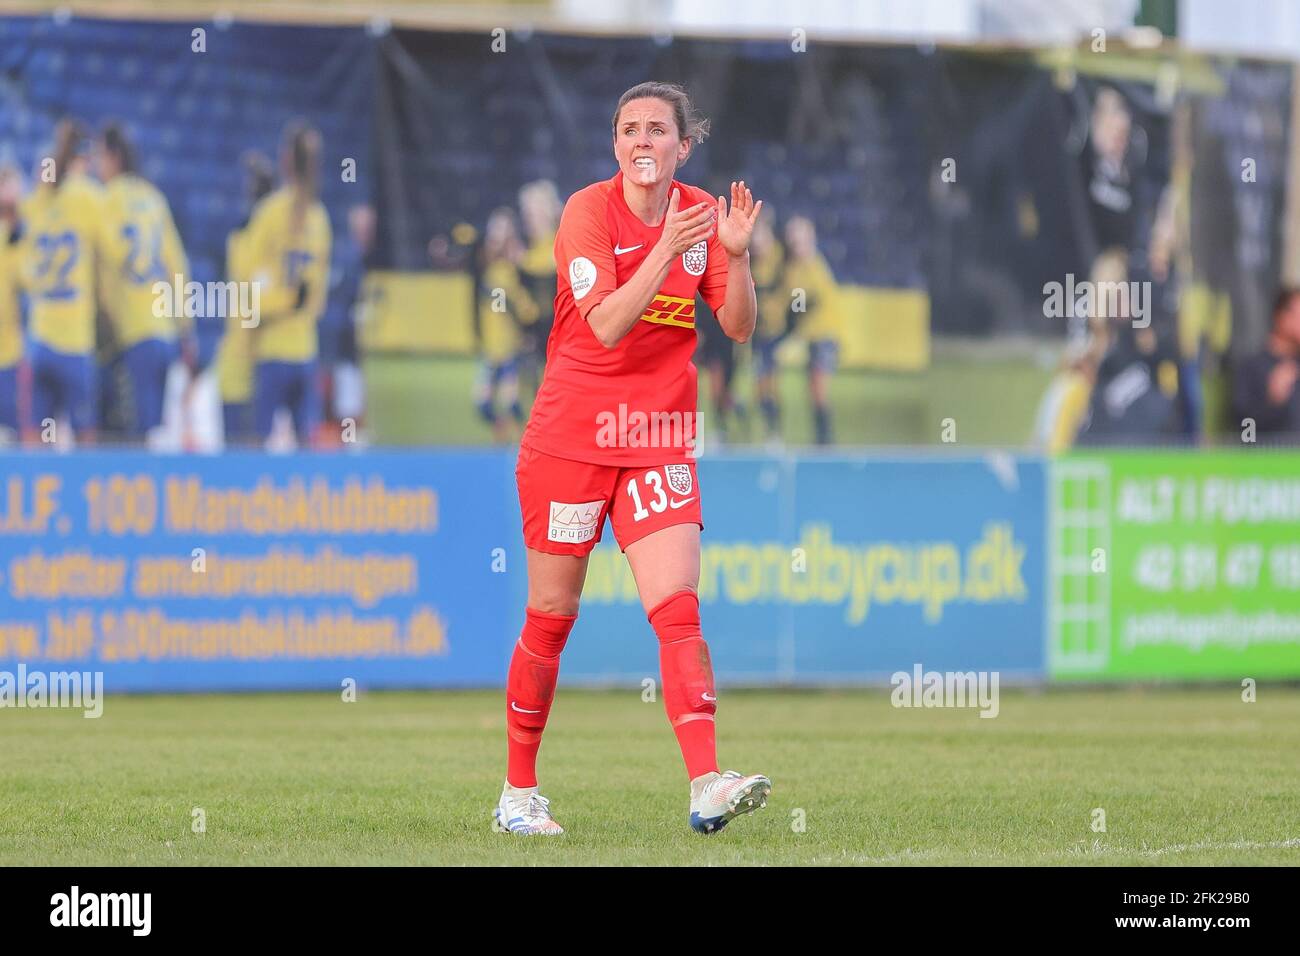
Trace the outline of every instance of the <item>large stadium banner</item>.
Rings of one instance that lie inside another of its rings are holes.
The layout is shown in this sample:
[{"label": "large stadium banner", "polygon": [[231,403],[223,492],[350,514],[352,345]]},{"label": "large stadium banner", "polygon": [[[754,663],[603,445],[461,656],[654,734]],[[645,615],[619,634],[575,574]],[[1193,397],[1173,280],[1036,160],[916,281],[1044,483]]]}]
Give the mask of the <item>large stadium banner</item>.
[{"label": "large stadium banner", "polygon": [[1125,452],[1096,456],[1069,456],[1051,467],[1050,565],[1052,586],[1049,669],[1053,679],[1234,679],[1300,676],[1300,455],[1262,451],[1256,454],[1199,452]]},{"label": "large stadium banner", "polygon": [[[926,670],[999,671],[1003,680],[1030,680],[1044,677],[1044,466],[1036,460],[994,454],[980,460],[930,456],[912,458],[703,458],[698,466],[704,505],[700,590],[703,626],[719,683],[845,684],[883,681],[920,663]],[[658,648],[624,559],[608,536],[591,558],[581,614],[565,652],[561,681],[590,682],[658,679]]]},{"label": "large stadium banner", "polygon": [[513,492],[512,462],[498,452],[279,457],[256,454],[173,458],[94,452],[69,455],[8,456],[0,507],[0,671],[102,672],[105,691],[139,691],[347,687],[489,685],[503,679],[510,642],[501,637],[514,628],[505,551],[519,531],[504,504]]},{"label": "large stadium banner", "polygon": [[[699,462],[705,510],[700,589],[704,628],[723,684],[850,683],[881,680],[898,670],[998,670],[1005,680],[1300,677],[1300,462],[1294,454],[1134,453],[1066,457],[1047,468],[1034,459],[714,457]],[[10,456],[0,503],[0,671],[102,671],[107,691],[306,688],[500,685],[521,620],[527,585],[510,451],[279,457],[252,455],[170,458],[124,453]],[[608,530],[591,560],[581,616],[565,655],[562,679],[576,683],[640,681],[658,674],[657,646],[626,564]]]},{"label": "large stadium banner", "polygon": [[[511,451],[282,457],[249,454],[172,458],[123,453],[12,456],[0,500],[0,672],[102,672],[106,692],[302,688],[500,686],[522,621],[527,585]],[[706,632],[722,683],[844,683],[885,679],[899,669],[1000,670],[1006,679],[1043,677],[1044,476],[1041,463],[996,456],[986,460],[710,458],[699,463],[706,510],[700,588]],[[608,530],[592,559],[580,619],[566,650],[562,680],[613,683],[658,676],[658,644],[642,610],[627,565]]]}]

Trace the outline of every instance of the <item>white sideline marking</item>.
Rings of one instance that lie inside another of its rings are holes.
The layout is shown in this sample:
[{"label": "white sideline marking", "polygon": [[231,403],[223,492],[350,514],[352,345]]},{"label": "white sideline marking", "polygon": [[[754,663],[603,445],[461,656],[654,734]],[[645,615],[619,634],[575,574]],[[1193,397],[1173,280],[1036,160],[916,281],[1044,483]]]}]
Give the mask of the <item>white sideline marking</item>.
[{"label": "white sideline marking", "polygon": [[[1224,842],[1206,842],[1137,849],[1095,842],[1091,846],[1083,845],[1063,850],[1036,854],[1042,858],[1123,855],[1155,857],[1171,854],[1209,850],[1245,850],[1292,849],[1300,848],[1300,838],[1291,838],[1281,841],[1259,842],[1240,841]],[[993,861],[1006,860],[1009,855],[971,851],[965,854],[936,849],[909,849],[882,856],[851,855],[846,852],[837,857],[814,857],[811,864],[826,862],[879,863],[893,863],[925,860],[943,856],[954,855]]]},{"label": "white sideline marking", "polygon": [[1204,842],[1189,844],[1177,844],[1165,847],[1150,848],[1145,846],[1137,849],[1094,843],[1093,847],[1068,851],[1073,855],[1102,855],[1125,854],[1156,857],[1169,854],[1207,850],[1255,850],[1300,848],[1300,838],[1291,838],[1283,841],[1259,842],[1238,841],[1226,842]]}]

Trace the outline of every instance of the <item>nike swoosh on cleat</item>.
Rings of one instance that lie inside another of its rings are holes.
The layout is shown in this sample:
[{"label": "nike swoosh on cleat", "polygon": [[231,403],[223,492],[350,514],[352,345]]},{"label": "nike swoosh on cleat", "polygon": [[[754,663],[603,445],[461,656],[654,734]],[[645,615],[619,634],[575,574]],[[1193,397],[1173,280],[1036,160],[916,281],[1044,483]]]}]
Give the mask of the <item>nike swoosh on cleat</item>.
[{"label": "nike swoosh on cleat", "polygon": [[670,500],[670,507],[673,509],[678,509],[686,505],[695,500],[694,495],[693,497],[682,500]]},{"label": "nike swoosh on cleat", "polygon": [[518,707],[517,703],[511,700],[511,708],[517,712],[533,714],[540,713],[541,709],[534,710],[530,710]]},{"label": "nike swoosh on cleat", "polygon": [[614,254],[617,256],[642,248],[645,243],[642,243],[632,247],[623,248],[617,245],[614,247]]}]

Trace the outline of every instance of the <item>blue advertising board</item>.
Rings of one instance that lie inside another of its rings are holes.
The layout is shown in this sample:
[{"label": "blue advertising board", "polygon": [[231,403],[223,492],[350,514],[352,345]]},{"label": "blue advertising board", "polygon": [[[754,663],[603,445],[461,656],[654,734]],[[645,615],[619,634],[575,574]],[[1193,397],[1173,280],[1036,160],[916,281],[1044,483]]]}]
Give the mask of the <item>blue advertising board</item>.
[{"label": "blue advertising board", "polygon": [[[341,687],[350,678],[360,687],[502,686],[528,592],[511,450],[279,456],[255,454],[171,457],[109,452],[8,456],[0,500],[0,670],[102,671],[107,692]],[[1031,459],[764,457],[717,456],[698,463],[704,508],[700,590],[703,624],[720,684],[845,683],[882,680],[898,669],[999,670],[1006,679],[1043,677],[1044,467]],[[580,615],[560,668],[565,684],[638,681],[658,675],[658,648],[625,561],[609,532],[591,559]]]},{"label": "blue advertising board", "polygon": [[502,680],[510,642],[484,638],[510,631],[510,575],[494,572],[493,563],[518,535],[517,523],[503,506],[514,496],[511,464],[502,453],[319,455],[287,457],[233,453],[215,457],[161,457],[130,453],[7,455],[0,514],[0,669],[102,670],[106,691],[338,687],[349,678],[361,686],[489,685]]},{"label": "blue advertising board", "polygon": [[[698,463],[704,508],[700,588],[703,628],[720,683],[847,683],[882,680],[917,663],[939,670],[999,670],[1006,679],[1038,679],[1044,674],[1044,465],[1038,460],[991,454],[984,458],[913,457],[705,458]],[[596,681],[655,676],[658,646],[640,605],[625,561],[607,535],[590,562],[582,612],[565,654],[561,680]]]}]

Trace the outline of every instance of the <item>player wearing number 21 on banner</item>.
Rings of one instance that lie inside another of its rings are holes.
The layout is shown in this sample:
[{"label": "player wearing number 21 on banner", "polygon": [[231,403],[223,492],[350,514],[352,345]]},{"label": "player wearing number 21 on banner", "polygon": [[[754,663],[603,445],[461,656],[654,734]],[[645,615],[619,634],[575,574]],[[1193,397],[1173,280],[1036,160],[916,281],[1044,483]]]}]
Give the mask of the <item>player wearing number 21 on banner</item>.
[{"label": "player wearing number 21 on banner", "polygon": [[561,653],[576,619],[590,552],[601,537],[606,517],[629,563],[648,620],[658,640],[665,709],[683,756],[690,787],[689,823],[699,833],[717,832],[736,816],[764,806],[772,783],[762,774],[719,773],[715,742],[716,697],[708,648],[702,635],[697,591],[702,523],[701,494],[694,458],[697,442],[694,297],[701,294],[730,338],[743,343],[752,335],[757,308],[748,252],[751,230],[761,208],[743,181],[731,183],[730,197],[710,195],[673,177],[709,129],[679,86],[648,81],[623,93],[614,112],[612,134],[617,174],[574,193],[565,206],[556,238],[557,292],[544,379],[521,441],[516,472],[528,566],[528,596],[522,633],[514,649],[507,678],[507,775],[493,821],[497,831],[528,835],[563,833],[538,788],[535,764],[558,678]]}]

